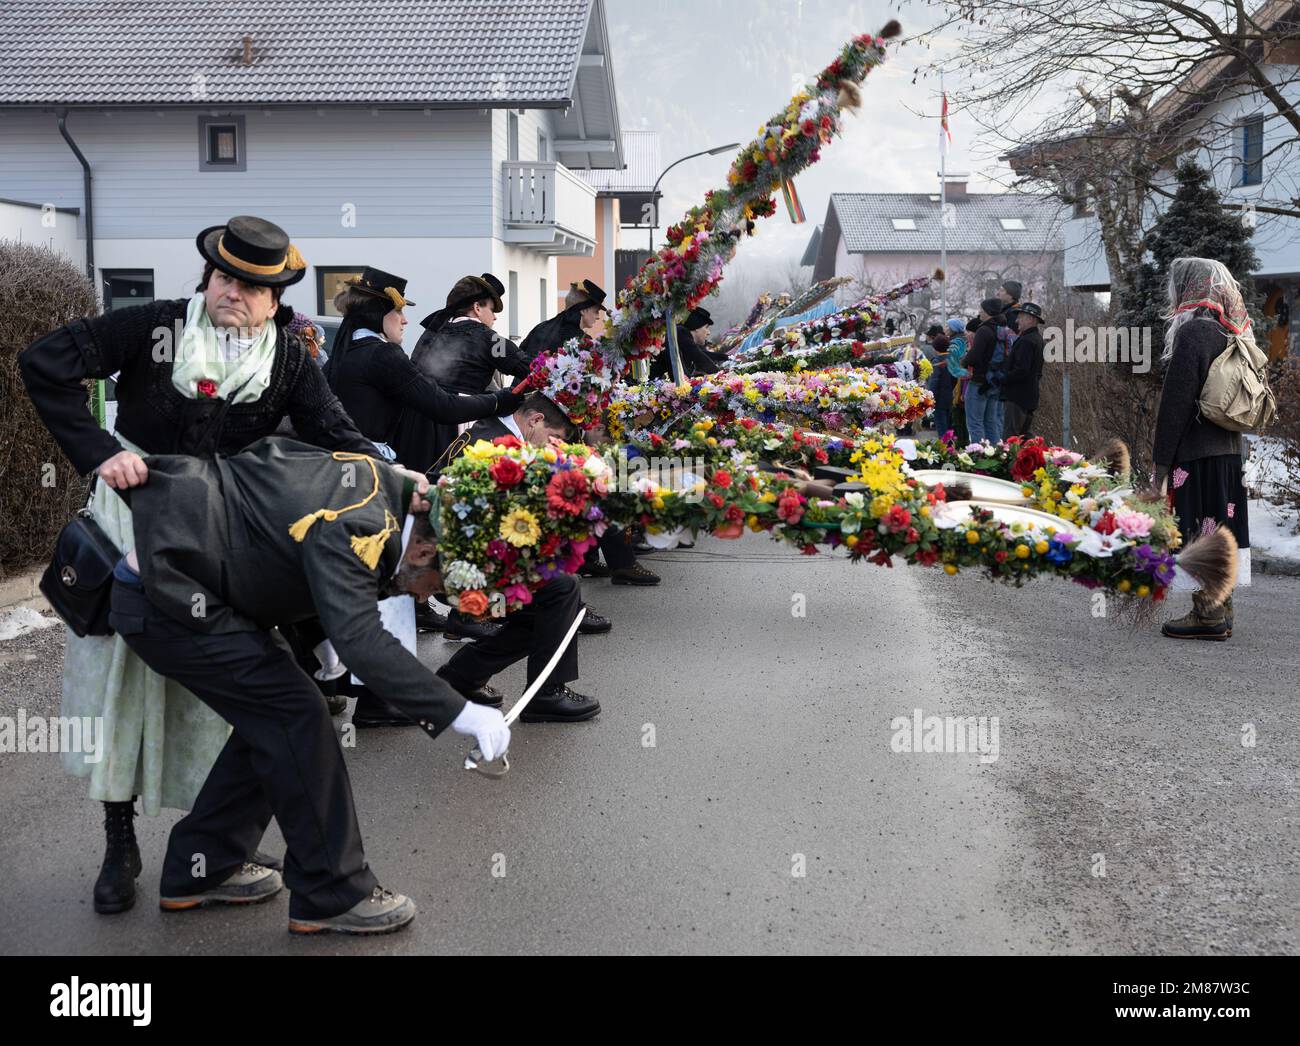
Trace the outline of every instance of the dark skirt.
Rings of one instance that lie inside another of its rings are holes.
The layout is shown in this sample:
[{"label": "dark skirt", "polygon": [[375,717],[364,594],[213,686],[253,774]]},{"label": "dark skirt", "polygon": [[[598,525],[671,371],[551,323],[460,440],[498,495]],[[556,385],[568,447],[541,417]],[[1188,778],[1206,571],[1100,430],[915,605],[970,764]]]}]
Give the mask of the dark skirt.
[{"label": "dark skirt", "polygon": [[1222,523],[1232,532],[1240,549],[1250,548],[1247,497],[1242,480],[1243,463],[1239,454],[1208,457],[1174,465],[1169,478],[1169,488],[1173,509],[1186,544]]}]

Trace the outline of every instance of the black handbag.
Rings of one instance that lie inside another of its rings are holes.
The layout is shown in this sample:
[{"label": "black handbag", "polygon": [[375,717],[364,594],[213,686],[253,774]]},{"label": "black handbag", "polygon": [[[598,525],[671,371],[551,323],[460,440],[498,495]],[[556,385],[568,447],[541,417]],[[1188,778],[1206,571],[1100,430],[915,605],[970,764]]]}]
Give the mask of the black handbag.
[{"label": "black handbag", "polygon": [[108,636],[114,633],[108,622],[113,570],[123,555],[94,519],[88,507],[82,507],[59,534],[52,560],[42,577],[38,587],[56,613],[79,636]]}]

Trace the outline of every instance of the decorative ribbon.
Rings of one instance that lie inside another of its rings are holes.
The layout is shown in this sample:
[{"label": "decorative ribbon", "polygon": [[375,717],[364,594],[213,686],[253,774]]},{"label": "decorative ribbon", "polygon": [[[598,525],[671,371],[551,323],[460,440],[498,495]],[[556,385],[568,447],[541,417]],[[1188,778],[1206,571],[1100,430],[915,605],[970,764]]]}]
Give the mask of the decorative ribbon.
[{"label": "decorative ribbon", "polygon": [[781,185],[784,199],[791,222],[795,224],[803,224],[806,220],[806,216],[800,201],[792,178],[782,178]]},{"label": "decorative ribbon", "polygon": [[[334,452],[331,456],[336,462],[365,461],[370,467],[374,483],[371,492],[359,502],[339,509],[320,509],[297,520],[289,529],[290,536],[297,542],[301,543],[318,519],[331,524],[343,514],[363,507],[372,501],[379,493],[380,483],[376,463],[368,456],[356,453]],[[372,570],[377,566],[384,547],[390,537],[400,529],[400,525],[391,512],[385,509],[385,528],[378,533],[364,537],[353,536],[350,543],[354,553]]]}]

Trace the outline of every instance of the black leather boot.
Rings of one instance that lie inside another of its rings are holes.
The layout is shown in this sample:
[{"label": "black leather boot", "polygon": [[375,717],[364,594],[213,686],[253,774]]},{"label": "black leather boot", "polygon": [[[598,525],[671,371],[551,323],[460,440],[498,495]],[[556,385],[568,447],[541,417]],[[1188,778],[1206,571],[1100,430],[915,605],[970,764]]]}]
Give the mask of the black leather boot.
[{"label": "black leather boot", "polygon": [[103,863],[94,887],[94,910],[101,914],[112,914],[126,911],[133,906],[135,898],[135,880],[141,872],[142,864],[133,828],[134,800],[127,802],[104,802],[106,839],[106,850]]}]

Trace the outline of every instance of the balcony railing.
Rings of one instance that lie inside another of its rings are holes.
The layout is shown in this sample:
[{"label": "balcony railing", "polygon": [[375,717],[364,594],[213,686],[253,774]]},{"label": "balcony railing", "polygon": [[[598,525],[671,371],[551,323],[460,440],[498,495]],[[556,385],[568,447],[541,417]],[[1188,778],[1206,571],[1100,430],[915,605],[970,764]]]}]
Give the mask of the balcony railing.
[{"label": "balcony railing", "polygon": [[545,254],[592,256],[596,241],[596,191],[559,163],[505,161],[502,165],[505,212],[505,240]]}]

